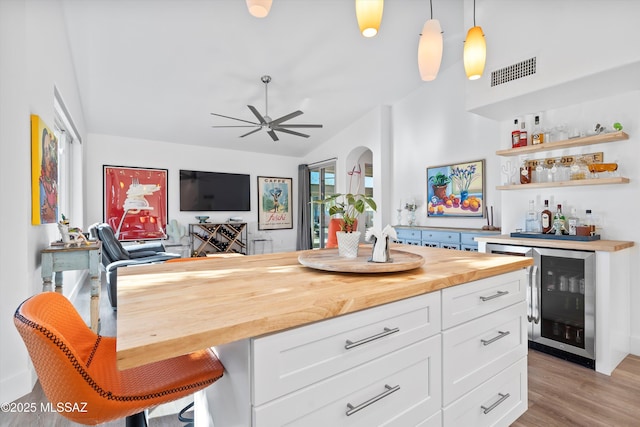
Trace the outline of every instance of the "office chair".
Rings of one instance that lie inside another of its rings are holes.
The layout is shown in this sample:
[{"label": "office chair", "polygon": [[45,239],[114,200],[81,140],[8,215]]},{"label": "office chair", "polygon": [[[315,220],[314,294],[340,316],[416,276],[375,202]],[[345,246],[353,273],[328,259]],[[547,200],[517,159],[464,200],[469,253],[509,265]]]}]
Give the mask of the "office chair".
[{"label": "office chair", "polygon": [[97,335],[88,328],[72,304],[61,293],[45,292],[29,298],[19,306],[14,315],[14,323],[25,343],[46,397],[55,408],[61,404],[78,404],[78,410],[58,412],[63,416],[79,424],[94,425],[126,417],[126,426],[146,425],[145,409],[176,400],[207,387],[223,376],[224,368],[214,353],[209,349],[121,371],[116,367],[116,338]]},{"label": "office chair", "polygon": [[117,272],[118,268],[134,265],[163,262],[169,259],[179,258],[181,254],[169,253],[165,252],[165,249],[161,242],[153,242],[123,247],[116,237],[111,226],[105,223],[95,224],[90,227],[90,233],[102,242],[102,265],[106,272],[107,290],[109,300],[113,309],[117,309]]}]

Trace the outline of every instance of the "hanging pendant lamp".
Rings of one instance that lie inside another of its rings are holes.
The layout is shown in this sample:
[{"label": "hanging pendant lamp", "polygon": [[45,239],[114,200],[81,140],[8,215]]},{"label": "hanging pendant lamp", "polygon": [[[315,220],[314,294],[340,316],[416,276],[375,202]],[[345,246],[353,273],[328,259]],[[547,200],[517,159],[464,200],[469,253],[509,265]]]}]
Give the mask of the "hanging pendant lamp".
[{"label": "hanging pendant lamp", "polygon": [[266,17],[269,13],[272,4],[272,0],[245,0],[250,14],[255,17],[262,18]]},{"label": "hanging pendant lamp", "polygon": [[374,37],[378,32],[382,18],[384,0],[355,0],[356,15],[360,30],[364,37]]},{"label": "hanging pendant lamp", "polygon": [[437,76],[441,64],[443,49],[443,39],[441,27],[438,20],[433,19],[432,4],[430,0],[431,10],[431,18],[425,22],[422,32],[420,36],[418,51],[418,63],[420,75],[423,81],[433,81]]},{"label": "hanging pendant lamp", "polygon": [[480,78],[484,70],[486,59],[486,42],[481,26],[476,26],[475,19],[475,0],[474,1],[474,7],[473,16],[474,26],[468,30],[467,37],[465,41],[463,57],[465,71],[469,80],[475,80]]}]

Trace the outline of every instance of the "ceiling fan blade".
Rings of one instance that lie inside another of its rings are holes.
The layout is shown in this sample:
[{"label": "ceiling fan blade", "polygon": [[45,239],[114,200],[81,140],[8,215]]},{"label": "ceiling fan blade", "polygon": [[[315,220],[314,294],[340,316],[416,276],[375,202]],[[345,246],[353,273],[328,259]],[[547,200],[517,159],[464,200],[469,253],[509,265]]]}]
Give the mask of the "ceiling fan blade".
[{"label": "ceiling fan blade", "polygon": [[280,124],[276,127],[283,128],[321,128],[324,126],[321,124]]},{"label": "ceiling fan blade", "polygon": [[283,122],[291,119],[303,114],[303,112],[299,110],[293,112],[281,117],[274,120],[270,122],[270,124],[275,125],[277,125]]},{"label": "ceiling fan blade", "polygon": [[262,124],[266,124],[266,122],[263,116],[258,112],[256,108],[250,105],[248,105],[248,107],[251,111],[258,119],[261,125]]},{"label": "ceiling fan blade", "polygon": [[248,123],[256,125],[258,125],[261,123],[257,123],[241,119],[223,115],[215,113],[209,113],[212,115],[230,119]]},{"label": "ceiling fan blade", "polygon": [[240,134],[240,138],[245,137],[261,130],[262,128],[263,127],[259,127],[245,134],[241,135]]},{"label": "ceiling fan blade", "polygon": [[210,127],[215,128],[250,128],[255,127],[257,126],[259,130],[261,127],[261,125],[257,124],[253,124],[255,125],[215,125]]},{"label": "ceiling fan blade", "polygon": [[309,135],[293,131],[279,127],[279,128],[274,129],[278,131],[278,132],[282,132],[290,134],[297,136],[308,138],[309,136]]},{"label": "ceiling fan blade", "polygon": [[267,133],[269,134],[273,141],[278,141],[279,139],[276,134],[273,130],[269,130]]}]

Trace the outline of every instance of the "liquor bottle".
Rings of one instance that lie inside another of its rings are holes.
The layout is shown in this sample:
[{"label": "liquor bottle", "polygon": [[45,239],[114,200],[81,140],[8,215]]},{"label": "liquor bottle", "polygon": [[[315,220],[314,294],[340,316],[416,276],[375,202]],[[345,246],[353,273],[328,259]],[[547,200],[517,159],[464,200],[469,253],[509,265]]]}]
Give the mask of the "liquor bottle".
[{"label": "liquor bottle", "polygon": [[540,122],[540,117],[536,114],[534,121],[534,125],[532,130],[531,143],[532,145],[536,145],[544,143],[544,134],[541,127]]},{"label": "liquor bottle", "polygon": [[569,235],[571,235],[575,236],[577,233],[577,228],[576,228],[579,222],[579,220],[577,217],[577,213],[576,208],[572,208],[571,210],[571,214],[567,220],[568,226],[568,231]]},{"label": "liquor bottle", "polygon": [[595,228],[596,230],[595,222],[593,217],[592,212],[589,208],[588,210],[586,210],[584,221],[584,225],[589,227],[590,231],[590,235],[595,235]]},{"label": "liquor bottle", "polygon": [[520,125],[519,146],[522,147],[527,146],[528,142],[528,133],[526,129],[526,124],[524,119],[522,119],[520,123]]},{"label": "liquor bottle", "polygon": [[553,218],[553,226],[556,235],[566,234],[566,219],[562,211],[562,205],[558,203],[556,212]]},{"label": "liquor bottle", "polygon": [[531,166],[529,166],[528,160],[524,159],[520,167],[520,183],[523,184],[528,184],[532,182],[531,177],[532,179],[532,170]]},{"label": "liquor bottle", "polygon": [[550,210],[549,209],[549,201],[545,199],[544,204],[544,208],[542,212],[541,213],[541,223],[542,233],[547,233],[551,230],[552,226],[552,214]]},{"label": "liquor bottle", "polygon": [[540,233],[540,226],[535,208],[534,200],[529,200],[529,209],[526,214],[525,223],[525,231],[533,233]]},{"label": "liquor bottle", "polygon": [[518,124],[518,118],[514,119],[514,126],[513,130],[511,134],[512,140],[512,148],[515,148],[521,146],[519,145],[520,139],[520,128]]}]

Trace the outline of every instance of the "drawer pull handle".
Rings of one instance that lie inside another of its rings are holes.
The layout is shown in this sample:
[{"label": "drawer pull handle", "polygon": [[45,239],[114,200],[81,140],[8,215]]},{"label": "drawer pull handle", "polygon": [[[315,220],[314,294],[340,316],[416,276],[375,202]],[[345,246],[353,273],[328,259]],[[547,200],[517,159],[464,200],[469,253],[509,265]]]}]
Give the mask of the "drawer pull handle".
[{"label": "drawer pull handle", "polygon": [[383,331],[375,335],[353,342],[350,340],[346,340],[345,347],[347,350],[369,342],[376,340],[395,333],[400,332],[398,327],[392,329],[385,327]]},{"label": "drawer pull handle", "polygon": [[349,416],[384,398],[397,391],[400,389],[400,385],[395,385],[397,386],[392,387],[385,383],[385,391],[378,395],[356,406],[354,406],[347,402],[347,408],[346,415]]},{"label": "drawer pull handle", "polygon": [[489,340],[487,340],[481,339],[482,344],[485,346],[486,346],[500,339],[505,337],[511,333],[508,331],[502,332],[504,331],[498,331],[499,335]]},{"label": "drawer pull handle", "polygon": [[508,294],[510,292],[506,291],[499,291],[495,294],[487,297],[485,296],[480,296],[481,301],[485,302]]},{"label": "drawer pull handle", "polygon": [[489,407],[481,406],[481,409],[483,409],[483,414],[487,414],[490,412],[503,402],[508,398],[511,397],[509,393],[504,394],[498,393],[499,397],[501,398],[490,406]]}]

